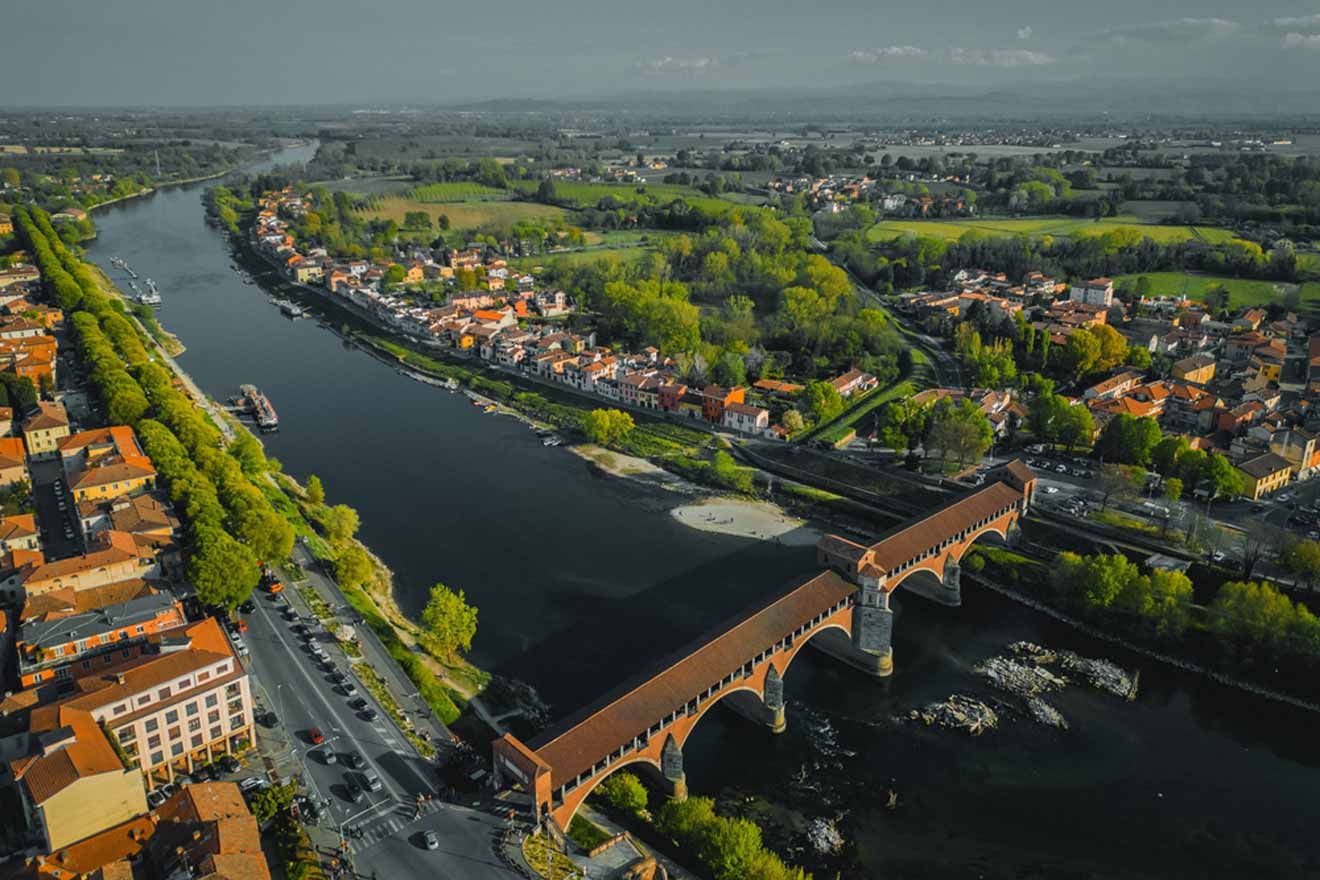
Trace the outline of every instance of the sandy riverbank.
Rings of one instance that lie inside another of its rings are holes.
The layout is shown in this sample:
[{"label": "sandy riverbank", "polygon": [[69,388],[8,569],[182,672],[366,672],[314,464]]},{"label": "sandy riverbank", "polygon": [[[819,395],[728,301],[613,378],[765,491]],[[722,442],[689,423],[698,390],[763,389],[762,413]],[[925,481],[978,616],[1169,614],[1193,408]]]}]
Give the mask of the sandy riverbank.
[{"label": "sandy riverbank", "polygon": [[817,529],[807,526],[805,522],[790,515],[774,503],[727,498],[711,498],[703,501],[678,507],[671,511],[672,516],[689,527],[724,534],[763,540],[770,540],[790,546],[814,545],[823,534]]}]

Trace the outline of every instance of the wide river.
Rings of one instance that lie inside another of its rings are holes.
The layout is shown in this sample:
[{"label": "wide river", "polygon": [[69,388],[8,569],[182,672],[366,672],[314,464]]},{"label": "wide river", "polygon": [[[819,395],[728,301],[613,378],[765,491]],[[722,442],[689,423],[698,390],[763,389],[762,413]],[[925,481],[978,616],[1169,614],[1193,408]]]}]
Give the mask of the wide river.
[{"label": "wide river", "polygon": [[[795,853],[823,879],[840,867],[847,877],[1320,877],[1320,716],[1248,696],[1099,644],[1005,599],[968,588],[960,610],[897,596],[896,675],[880,684],[858,677],[816,652],[803,652],[787,677],[789,731],[776,738],[725,712],[711,712],[686,748],[690,789],[768,811],[784,823],[841,816],[848,849],[837,862]],[[280,412],[281,432],[265,438],[268,450],[297,478],[320,474],[330,498],[360,511],[363,538],[395,572],[401,606],[415,614],[435,581],[462,588],[481,611],[474,661],[534,684],[562,715],[739,609],[762,592],[812,570],[812,552],[690,530],[667,515],[676,500],[624,481],[598,477],[570,451],[545,447],[514,419],[484,415],[463,398],[404,378],[312,320],[288,321],[259,287],[241,284],[223,236],[204,222],[202,184],[173,189],[98,211],[90,256],[117,280],[109,259],[118,255],[158,283],[164,300],[159,319],[188,346],[180,361],[207,393],[224,400],[244,382],[260,385]],[[999,729],[974,737],[896,720],[910,709],[960,692],[995,699],[971,669],[1019,638],[1108,658],[1142,672],[1140,696],[1132,704],[1079,686],[1050,697],[1072,725],[1066,732],[1045,729],[1005,709]],[[334,327],[351,318],[309,299]],[[306,161],[310,147],[278,155],[280,162]]]}]

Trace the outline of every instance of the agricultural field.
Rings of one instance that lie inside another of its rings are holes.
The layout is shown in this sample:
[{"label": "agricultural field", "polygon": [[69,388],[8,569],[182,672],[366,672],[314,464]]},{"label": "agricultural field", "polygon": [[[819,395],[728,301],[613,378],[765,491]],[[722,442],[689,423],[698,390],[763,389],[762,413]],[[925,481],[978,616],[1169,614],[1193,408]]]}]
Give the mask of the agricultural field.
[{"label": "agricultural field", "polygon": [[1230,231],[1216,228],[1144,224],[1139,217],[1121,216],[1097,220],[1068,217],[1017,219],[975,218],[964,220],[930,221],[916,220],[883,220],[868,230],[867,237],[873,241],[884,241],[910,234],[956,241],[971,230],[990,235],[1064,236],[1083,235],[1097,235],[1120,229],[1134,229],[1142,235],[1161,243],[1179,242],[1197,238],[1210,242],[1225,242],[1234,238]]},{"label": "agricultural field", "polygon": [[600,259],[615,258],[622,262],[627,262],[635,259],[648,252],[651,248],[644,246],[624,246],[611,247],[590,247],[579,250],[572,250],[527,257],[514,258],[510,260],[512,266],[523,271],[533,270],[537,267],[544,267],[556,261],[561,261],[572,265],[593,262]]},{"label": "agricultural field", "polygon": [[416,187],[407,193],[408,197],[418,202],[433,203],[468,202],[475,201],[507,201],[513,196],[511,191],[496,188],[473,182],[439,182]]},{"label": "agricultural field", "polygon": [[[1261,280],[1176,272],[1155,272],[1118,276],[1114,281],[1121,283],[1145,277],[1149,285],[1148,295],[1175,297],[1182,294],[1193,300],[1203,300],[1207,291],[1216,286],[1223,286],[1230,291],[1229,307],[1234,309],[1242,307],[1282,304],[1287,295],[1299,289],[1299,285]],[[1320,304],[1320,283],[1309,282],[1300,286],[1301,302],[1312,309]]]},{"label": "agricultural field", "polygon": [[509,225],[523,221],[564,220],[568,213],[560,208],[526,202],[498,201],[484,201],[438,203],[422,202],[399,195],[389,195],[379,199],[369,208],[361,212],[363,216],[390,219],[402,226],[407,212],[424,211],[430,215],[434,224],[441,214],[448,216],[451,229],[472,229],[489,225]]},{"label": "agricultural field", "polygon": [[[734,205],[731,201],[709,196],[694,188],[675,184],[587,183],[571,181],[555,181],[554,185],[557,201],[578,208],[595,207],[602,199],[613,197],[622,202],[637,200],[647,201],[657,204],[666,204],[677,199],[682,199],[692,206],[716,213],[726,210]],[[526,192],[534,193],[538,184],[523,182],[515,185]]]}]

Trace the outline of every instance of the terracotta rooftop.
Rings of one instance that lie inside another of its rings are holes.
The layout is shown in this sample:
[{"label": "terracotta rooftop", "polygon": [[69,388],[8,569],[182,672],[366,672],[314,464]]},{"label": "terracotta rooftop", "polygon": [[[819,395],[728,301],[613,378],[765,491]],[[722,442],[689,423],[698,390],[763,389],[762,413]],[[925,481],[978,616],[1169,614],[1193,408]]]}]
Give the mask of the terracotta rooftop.
[{"label": "terracotta rooftop", "polygon": [[551,784],[555,789],[589,769],[600,759],[673,712],[803,624],[852,595],[857,588],[830,570],[779,593],[759,608],[746,613],[678,651],[592,705],[577,712],[535,738],[530,745],[552,769]]},{"label": "terracotta rooftop", "polygon": [[873,563],[884,572],[892,572],[946,537],[968,528],[971,523],[993,517],[1000,511],[1021,502],[1022,493],[1007,483],[996,482],[969,495],[949,503],[918,522],[902,526],[881,537],[870,549]]},{"label": "terracotta rooftop", "polygon": [[22,427],[25,432],[33,430],[67,427],[69,423],[67,414],[62,404],[38,401],[39,410],[24,421]]},{"label": "terracotta rooftop", "polygon": [[1237,465],[1238,469],[1257,479],[1269,476],[1290,467],[1290,463],[1282,457],[1274,453],[1267,453],[1244,461]]}]

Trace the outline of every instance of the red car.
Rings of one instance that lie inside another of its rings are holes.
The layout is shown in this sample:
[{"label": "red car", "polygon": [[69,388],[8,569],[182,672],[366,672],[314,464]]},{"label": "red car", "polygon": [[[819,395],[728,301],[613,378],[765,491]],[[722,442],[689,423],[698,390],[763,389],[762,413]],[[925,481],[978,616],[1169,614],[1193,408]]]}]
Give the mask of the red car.
[{"label": "red car", "polygon": [[320,745],[326,740],[320,728],[314,727],[309,729],[308,734],[308,738],[313,745]]}]

